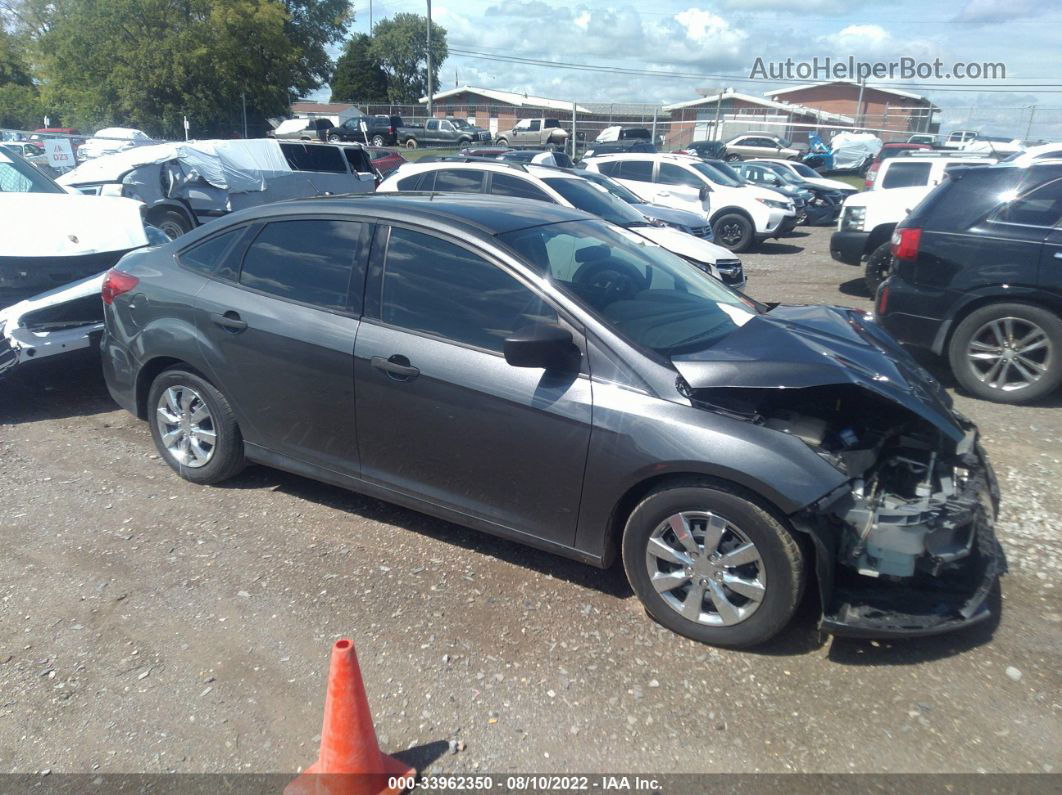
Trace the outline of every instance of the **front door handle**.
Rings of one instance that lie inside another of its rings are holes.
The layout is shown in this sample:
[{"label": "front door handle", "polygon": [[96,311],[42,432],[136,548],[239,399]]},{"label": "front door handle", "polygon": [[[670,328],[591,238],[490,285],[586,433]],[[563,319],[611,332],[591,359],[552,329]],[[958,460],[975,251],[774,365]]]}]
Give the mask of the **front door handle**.
[{"label": "front door handle", "polygon": [[214,323],[220,327],[232,333],[238,333],[246,329],[248,325],[246,321],[242,320],[237,312],[230,310],[223,314],[217,313],[212,313],[211,318]]},{"label": "front door handle", "polygon": [[419,368],[411,366],[408,357],[396,354],[387,359],[377,356],[372,357],[370,362],[373,367],[386,373],[388,377],[398,381],[411,381],[421,374]]}]

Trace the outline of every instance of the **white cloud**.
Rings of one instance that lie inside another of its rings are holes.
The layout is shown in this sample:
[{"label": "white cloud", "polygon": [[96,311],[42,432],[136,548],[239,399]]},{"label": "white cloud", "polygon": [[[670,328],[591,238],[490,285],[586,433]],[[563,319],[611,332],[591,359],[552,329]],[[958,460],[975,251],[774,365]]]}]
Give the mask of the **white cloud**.
[{"label": "white cloud", "polygon": [[1015,18],[1032,16],[1045,12],[1052,4],[1047,0],[967,0],[962,9],[956,17],[958,21],[973,22],[1006,22]]}]

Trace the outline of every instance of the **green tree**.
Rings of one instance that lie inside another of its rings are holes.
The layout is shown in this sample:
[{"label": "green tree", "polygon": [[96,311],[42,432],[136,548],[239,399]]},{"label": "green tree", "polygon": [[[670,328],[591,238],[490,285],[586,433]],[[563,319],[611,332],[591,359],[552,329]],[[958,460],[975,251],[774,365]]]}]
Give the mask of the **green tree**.
[{"label": "green tree", "polygon": [[[389,101],[397,103],[415,103],[427,93],[427,38],[426,17],[410,13],[401,13],[376,24],[370,51],[381,65],[387,76]],[[433,22],[431,30],[432,82],[437,88],[439,70],[448,55],[445,28]]]},{"label": "green tree", "polygon": [[0,127],[18,129],[35,129],[43,123],[43,111],[37,89],[32,79],[30,66],[26,60],[21,41],[14,36],[0,29]]},{"label": "green tree", "polygon": [[250,119],[284,114],[291,101],[320,86],[332,72],[327,47],[342,39],[352,18],[348,0],[23,0],[22,12],[33,40],[43,100],[69,123],[88,128],[117,124],[139,127],[156,136],[181,137],[183,116],[188,115],[197,138],[238,130],[244,97]]},{"label": "green tree", "polygon": [[334,73],[330,82],[332,102],[353,102],[357,101],[382,100],[387,98],[387,76],[380,64],[371,53],[372,38],[365,34],[355,34],[346,43],[343,54],[337,59]]}]

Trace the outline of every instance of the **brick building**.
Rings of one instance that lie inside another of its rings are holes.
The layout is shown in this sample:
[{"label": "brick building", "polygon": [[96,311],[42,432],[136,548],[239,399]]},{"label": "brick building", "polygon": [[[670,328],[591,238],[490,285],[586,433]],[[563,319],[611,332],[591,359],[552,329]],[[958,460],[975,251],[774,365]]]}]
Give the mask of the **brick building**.
[{"label": "brick building", "polygon": [[912,92],[855,83],[847,81],[834,81],[779,89],[765,93],[769,99],[794,103],[807,107],[855,118],[855,126],[877,132],[885,140],[904,140],[912,133],[938,133],[940,127],[939,108],[926,98]]}]

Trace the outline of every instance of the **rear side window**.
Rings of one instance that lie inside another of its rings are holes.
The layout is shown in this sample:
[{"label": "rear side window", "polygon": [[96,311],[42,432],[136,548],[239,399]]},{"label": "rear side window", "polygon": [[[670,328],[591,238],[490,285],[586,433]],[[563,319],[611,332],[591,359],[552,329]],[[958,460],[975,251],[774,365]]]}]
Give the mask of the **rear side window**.
[{"label": "rear side window", "polygon": [[653,163],[649,161],[626,160],[620,162],[619,179],[644,182],[652,182]]},{"label": "rear side window", "polygon": [[505,338],[517,330],[537,322],[555,322],[558,316],[535,293],[499,268],[461,247],[430,235],[399,228],[392,228],[387,250],[381,297],[381,318],[385,323],[457,343],[502,353]]},{"label": "rear side window", "polygon": [[357,173],[373,173],[373,168],[368,154],[363,149],[352,147],[345,147],[343,151],[352,172]]},{"label": "rear side window", "polygon": [[895,188],[919,186],[924,186],[928,184],[932,164],[927,162],[903,162],[893,161],[887,170],[881,188]]},{"label": "rear side window", "polygon": [[907,222],[911,225],[920,225],[927,229],[945,231],[964,231],[981,222],[998,206],[998,196],[1008,192],[1017,193],[1022,169],[977,169],[957,169],[908,214]]},{"label": "rear side window", "polygon": [[290,167],[297,171],[312,171],[334,173],[346,173],[347,169],[342,152],[338,147],[324,145],[304,144],[291,142],[280,145]]},{"label": "rear side window", "polygon": [[181,265],[188,269],[204,275],[213,274],[233,245],[243,233],[244,229],[236,229],[210,238],[182,252],[178,258]]},{"label": "rear side window", "polygon": [[280,221],[267,224],[249,247],[244,259],[239,281],[241,285],[283,298],[334,311],[347,311],[351,309],[348,294],[355,263],[361,260],[359,242],[365,225],[359,222],[315,219]]},{"label": "rear side window", "polygon": [[1058,224],[1062,216],[1062,179],[1057,179],[1040,186],[1003,204],[993,215],[990,220],[994,222],[1050,228]]},{"label": "rear side window", "polygon": [[549,197],[542,191],[528,181],[505,174],[494,173],[492,177],[490,194],[549,201]]},{"label": "rear side window", "polygon": [[482,191],[483,186],[484,172],[470,169],[442,169],[435,172],[434,190],[477,193]]}]

